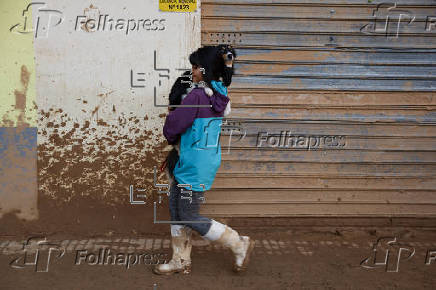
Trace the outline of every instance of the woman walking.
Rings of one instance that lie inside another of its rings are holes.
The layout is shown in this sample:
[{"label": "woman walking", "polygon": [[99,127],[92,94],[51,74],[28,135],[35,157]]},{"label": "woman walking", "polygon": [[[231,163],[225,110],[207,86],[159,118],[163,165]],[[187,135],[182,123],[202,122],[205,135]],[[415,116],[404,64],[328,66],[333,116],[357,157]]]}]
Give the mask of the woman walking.
[{"label": "woman walking", "polygon": [[219,142],[222,120],[229,98],[218,92],[226,92],[221,83],[213,79],[213,66],[216,55],[210,55],[205,48],[200,48],[191,54],[189,59],[192,66],[192,81],[212,90],[213,94],[210,96],[206,94],[204,88],[195,88],[184,98],[181,104],[187,107],[179,107],[168,114],[164,125],[163,132],[169,144],[174,144],[180,136],[180,158],[174,170],[175,183],[173,183],[170,189],[169,205],[171,218],[171,232],[173,255],[169,263],[156,266],[153,271],[157,274],[169,274],[180,272],[187,274],[191,272],[191,236],[192,230],[196,231],[205,239],[229,249],[234,253],[234,260],[233,271],[238,272],[245,270],[248,264],[250,255],[254,247],[254,241],[247,236],[241,236],[232,228],[215,220],[199,215],[200,205],[204,199],[204,192],[210,189],[221,162],[221,150]]}]

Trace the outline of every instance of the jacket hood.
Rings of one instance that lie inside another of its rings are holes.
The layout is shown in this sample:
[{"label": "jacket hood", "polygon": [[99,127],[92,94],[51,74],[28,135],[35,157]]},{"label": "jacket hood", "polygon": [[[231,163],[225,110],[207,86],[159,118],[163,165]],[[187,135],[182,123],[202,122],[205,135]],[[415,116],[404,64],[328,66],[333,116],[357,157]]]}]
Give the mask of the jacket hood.
[{"label": "jacket hood", "polygon": [[215,111],[219,113],[223,112],[226,108],[227,104],[229,101],[227,89],[228,88],[224,86],[222,82],[218,81],[212,81],[211,84],[215,92],[211,98],[212,100],[212,107]]},{"label": "jacket hood", "polygon": [[210,103],[211,101],[212,108],[215,112],[219,113],[223,112],[226,108],[228,101],[229,103],[229,98],[226,96],[216,92],[210,97]]}]

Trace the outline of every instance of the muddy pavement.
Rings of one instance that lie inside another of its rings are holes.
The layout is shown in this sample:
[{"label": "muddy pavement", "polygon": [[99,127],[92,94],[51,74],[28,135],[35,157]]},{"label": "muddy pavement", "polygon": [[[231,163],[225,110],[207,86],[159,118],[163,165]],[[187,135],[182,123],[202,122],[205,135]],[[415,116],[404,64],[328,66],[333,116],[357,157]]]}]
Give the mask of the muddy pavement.
[{"label": "muddy pavement", "polygon": [[232,258],[230,252],[201,239],[199,235],[195,233],[193,238],[192,271],[190,275],[177,274],[169,276],[158,276],[152,273],[152,266],[158,263],[166,263],[171,257],[170,235],[141,236],[108,236],[94,237],[57,235],[26,240],[10,237],[0,237],[0,289],[221,289],[435,289],[436,281],[436,231],[432,229],[403,228],[368,230],[360,228],[330,228],[325,227],[272,230],[260,229],[240,232],[249,235],[256,240],[256,246],[247,272],[238,275],[231,271]]}]

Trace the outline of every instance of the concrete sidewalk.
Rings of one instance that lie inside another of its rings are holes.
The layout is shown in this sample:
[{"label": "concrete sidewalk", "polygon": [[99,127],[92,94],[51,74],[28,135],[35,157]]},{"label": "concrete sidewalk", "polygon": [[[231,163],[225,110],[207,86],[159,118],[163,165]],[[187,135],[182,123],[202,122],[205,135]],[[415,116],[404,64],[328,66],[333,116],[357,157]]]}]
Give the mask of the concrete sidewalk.
[{"label": "concrete sidewalk", "polygon": [[[248,232],[241,230],[241,234],[248,234],[257,242],[248,271],[242,274],[234,274],[231,270],[232,257],[230,251],[211,244],[194,233],[192,260],[192,273],[188,275],[157,276],[150,272],[154,264],[167,262],[171,257],[171,248],[169,236],[127,237],[118,237],[108,236],[78,239],[73,237],[60,236],[33,238],[23,247],[28,241],[9,237],[0,237],[0,271],[1,289],[134,289],[239,289],[434,289],[436,282],[436,231],[432,229],[395,228],[391,229],[331,228],[295,228],[283,230],[252,230]],[[38,252],[38,260],[34,259]]]}]

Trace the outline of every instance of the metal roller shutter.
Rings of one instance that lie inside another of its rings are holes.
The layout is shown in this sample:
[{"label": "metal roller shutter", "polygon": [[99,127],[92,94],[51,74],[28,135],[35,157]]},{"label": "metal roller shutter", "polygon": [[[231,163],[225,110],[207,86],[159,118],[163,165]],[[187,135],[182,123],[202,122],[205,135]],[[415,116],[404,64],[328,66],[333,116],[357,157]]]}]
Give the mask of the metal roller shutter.
[{"label": "metal roller shutter", "polygon": [[[295,0],[266,1],[256,0],[203,0],[201,4],[202,14],[202,45],[232,42],[237,52],[236,73],[229,91],[232,102],[232,112],[221,139],[223,152],[222,163],[212,190],[207,193],[203,213],[219,216],[368,217],[436,217],[436,211],[436,79],[436,0],[399,0],[389,4],[378,1],[342,0],[315,1]],[[245,133],[245,138],[235,138],[238,130]]]}]

